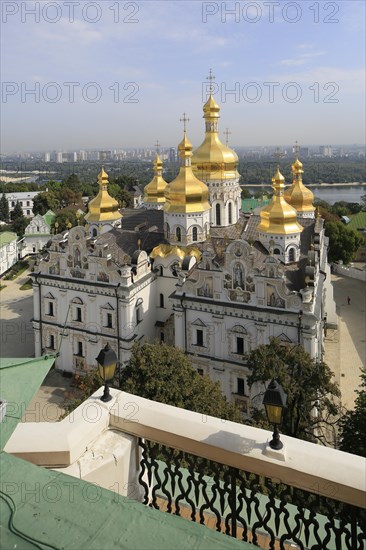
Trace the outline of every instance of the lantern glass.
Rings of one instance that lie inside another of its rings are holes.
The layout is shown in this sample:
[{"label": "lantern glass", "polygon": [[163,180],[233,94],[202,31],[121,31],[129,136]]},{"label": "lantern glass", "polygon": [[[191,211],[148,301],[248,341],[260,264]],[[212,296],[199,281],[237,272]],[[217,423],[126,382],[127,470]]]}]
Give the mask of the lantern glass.
[{"label": "lantern glass", "polygon": [[99,373],[104,382],[112,381],[114,378],[116,367],[116,362],[115,362],[108,365],[103,365],[99,364]]},{"label": "lantern glass", "polygon": [[265,404],[265,407],[268,420],[271,424],[280,425],[282,422],[283,411],[283,407],[277,405]]}]

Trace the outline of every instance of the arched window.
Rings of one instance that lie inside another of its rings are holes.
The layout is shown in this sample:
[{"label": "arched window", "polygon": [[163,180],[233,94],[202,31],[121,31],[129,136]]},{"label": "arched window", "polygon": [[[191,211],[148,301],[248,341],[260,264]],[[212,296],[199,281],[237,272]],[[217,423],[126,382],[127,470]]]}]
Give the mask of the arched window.
[{"label": "arched window", "polygon": [[176,230],[176,237],[178,242],[181,242],[181,228],[177,227]]},{"label": "arched window", "polygon": [[228,223],[231,224],[232,224],[232,205],[231,201],[228,205]]},{"label": "arched window", "polygon": [[274,254],[281,254],[280,250],[277,248],[274,249]]},{"label": "arched window", "polygon": [[168,238],[169,240],[170,236],[170,227],[168,223],[166,223],[165,228],[166,234],[166,238]]},{"label": "arched window", "polygon": [[92,236],[95,237],[96,237],[98,233],[96,228],[94,227],[92,230]]},{"label": "arched window", "polygon": [[290,248],[289,251],[289,260],[290,262],[294,262],[295,260],[295,250],[294,248]]},{"label": "arched window", "polygon": [[220,204],[216,204],[216,225],[219,226],[221,225],[221,209]]},{"label": "arched window", "polygon": [[163,308],[164,308],[164,296],[161,292],[159,298],[160,307]]},{"label": "arched window", "polygon": [[193,241],[197,241],[198,240],[198,236],[197,227],[193,227],[192,232],[192,239]]}]

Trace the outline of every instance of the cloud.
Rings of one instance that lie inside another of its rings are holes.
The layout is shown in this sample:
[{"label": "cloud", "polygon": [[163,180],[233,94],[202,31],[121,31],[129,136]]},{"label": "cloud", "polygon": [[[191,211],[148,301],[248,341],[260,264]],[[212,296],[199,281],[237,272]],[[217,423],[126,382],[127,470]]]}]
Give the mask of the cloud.
[{"label": "cloud", "polygon": [[314,52],[309,52],[301,54],[298,57],[290,59],[285,59],[281,60],[280,64],[282,65],[291,66],[299,66],[304,65],[311,62],[314,58],[320,57],[326,55],[327,52],[323,51],[312,51]]}]

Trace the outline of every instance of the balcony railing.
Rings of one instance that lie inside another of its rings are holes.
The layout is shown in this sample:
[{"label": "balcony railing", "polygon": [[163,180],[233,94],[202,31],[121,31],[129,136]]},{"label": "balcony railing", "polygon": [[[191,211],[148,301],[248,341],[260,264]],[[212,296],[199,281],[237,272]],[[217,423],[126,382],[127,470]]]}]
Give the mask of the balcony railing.
[{"label": "balcony railing", "polygon": [[[5,450],[34,463],[53,468],[63,468],[63,472],[93,481],[154,508],[189,519],[258,546],[271,549],[362,550],[366,547],[365,460],[360,457],[281,435],[284,446],[281,451],[273,451],[268,444],[271,432],[165,405],[112,389],[113,400],[107,403],[100,402],[102,388],[59,423],[20,423]],[[133,487],[133,495],[128,492]]]},{"label": "balcony railing", "polygon": [[275,483],[273,479],[251,473],[146,440],[139,438],[139,444],[142,450],[141,467],[139,482],[144,490],[144,504],[207,525],[214,523],[216,530],[259,546],[266,539],[269,549],[307,548],[345,550],[363,550],[365,541],[366,515],[365,510],[348,504],[282,483]]}]

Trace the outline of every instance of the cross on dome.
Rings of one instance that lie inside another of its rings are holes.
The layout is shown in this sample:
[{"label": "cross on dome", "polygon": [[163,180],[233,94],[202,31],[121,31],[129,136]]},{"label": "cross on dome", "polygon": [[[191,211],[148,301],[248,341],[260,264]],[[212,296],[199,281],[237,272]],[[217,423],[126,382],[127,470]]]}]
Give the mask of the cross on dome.
[{"label": "cross on dome", "polygon": [[183,116],[184,117],[180,119],[180,122],[183,122],[184,126],[184,132],[186,132],[186,123],[190,121],[190,119],[186,117],[186,113],[184,111]]},{"label": "cross on dome", "polygon": [[211,94],[213,90],[213,85],[212,83],[215,78],[215,77],[212,72],[212,68],[210,68],[209,72],[209,76],[205,78],[210,81],[210,85],[209,90]]}]

